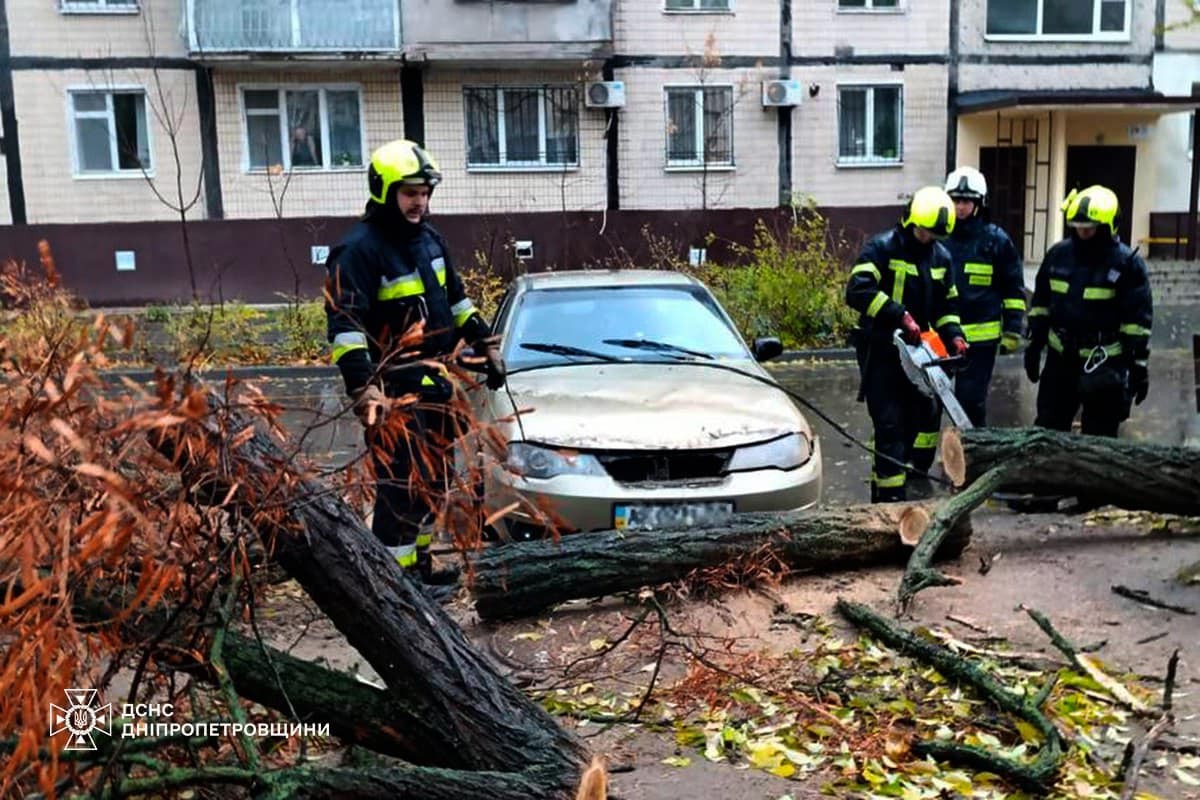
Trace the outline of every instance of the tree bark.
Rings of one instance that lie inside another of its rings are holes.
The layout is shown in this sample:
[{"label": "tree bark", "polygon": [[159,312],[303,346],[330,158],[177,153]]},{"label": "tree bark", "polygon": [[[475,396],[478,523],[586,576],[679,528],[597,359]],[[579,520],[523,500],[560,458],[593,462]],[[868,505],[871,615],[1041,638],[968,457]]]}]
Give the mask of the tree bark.
[{"label": "tree bark", "polygon": [[[473,593],[479,615],[486,620],[530,615],[565,600],[619,593],[683,578],[695,569],[720,565],[741,558],[774,558],[793,570],[803,571],[905,560],[910,549],[901,538],[913,536],[914,516],[908,503],[823,509],[779,514],[746,515],[719,529],[648,532],[601,532],[570,535],[560,540],[501,545],[473,556]],[[939,553],[950,557],[962,551],[970,537],[969,517],[961,519]]]},{"label": "tree bark", "polygon": [[293,577],[386,683],[390,695],[412,710],[405,735],[424,745],[424,763],[449,764],[464,770],[522,773],[531,767],[545,767],[539,774],[555,776],[539,788],[538,797],[569,796],[587,759],[584,745],[499,674],[469,642],[459,627],[395,563],[362,523],[361,519],[328,488],[297,473],[287,456],[274,442],[235,413],[219,408],[182,427],[188,441],[159,439],[159,448],[175,456],[187,483],[208,487],[232,487],[232,503],[259,533],[272,557]]},{"label": "tree bark", "polygon": [[[961,477],[948,473],[960,485],[969,484],[998,465],[1006,472],[997,490],[1042,495],[1071,495],[1124,508],[1188,515],[1200,515],[1200,449],[1065,433],[1039,428],[1009,429],[980,428],[957,431],[964,465]],[[943,438],[943,446],[952,445],[953,439]],[[948,464],[959,458],[955,452],[947,460]]]}]

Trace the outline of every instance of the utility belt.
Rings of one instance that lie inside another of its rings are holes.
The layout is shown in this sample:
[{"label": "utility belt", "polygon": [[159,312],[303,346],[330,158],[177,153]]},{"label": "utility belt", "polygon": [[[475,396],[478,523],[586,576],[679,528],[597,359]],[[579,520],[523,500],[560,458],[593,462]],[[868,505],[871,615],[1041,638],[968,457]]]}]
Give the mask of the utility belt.
[{"label": "utility belt", "polygon": [[1128,384],[1128,366],[1125,359],[1119,357],[1124,355],[1123,345],[1113,337],[1107,337],[1102,334],[1095,334],[1096,343],[1090,344],[1055,330],[1049,330],[1048,343],[1050,348],[1061,355],[1069,363],[1077,363],[1079,368],[1079,390],[1082,395],[1093,394],[1109,390],[1126,389]]}]

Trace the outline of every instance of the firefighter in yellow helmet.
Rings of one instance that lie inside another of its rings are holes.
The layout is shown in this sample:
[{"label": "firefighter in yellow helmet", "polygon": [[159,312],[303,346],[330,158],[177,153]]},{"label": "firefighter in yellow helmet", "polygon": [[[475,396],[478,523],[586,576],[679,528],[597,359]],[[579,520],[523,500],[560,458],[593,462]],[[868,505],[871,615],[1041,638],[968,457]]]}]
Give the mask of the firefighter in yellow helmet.
[{"label": "firefighter in yellow helmet", "polygon": [[924,395],[905,377],[892,336],[898,328],[908,343],[919,343],[922,332],[934,328],[953,355],[968,348],[961,329],[949,252],[936,240],[950,236],[956,221],[953,202],[941,187],[932,186],[919,189],[908,203],[897,226],[868,240],[852,269],[846,289],[846,301],[861,315],[854,339],[862,383],[861,397],[865,398],[874,427],[875,460],[871,483],[872,503],[906,500],[907,464],[924,473],[932,464],[942,412],[937,400]]},{"label": "firefighter in yellow helmet", "polygon": [[[1120,208],[1115,192],[1098,184],[1069,194],[1062,204],[1069,235],[1049,249],[1038,271],[1029,316],[1029,346],[1024,359],[1029,380],[1039,384],[1036,425],[1067,431],[1082,406],[1082,433],[1116,437],[1121,422],[1130,416],[1131,402],[1141,403],[1149,392],[1148,363],[1152,316],[1152,299],[1144,260],[1119,239],[1117,231]],[[1044,368],[1040,362],[1043,351],[1047,351]]]},{"label": "firefighter in yellow helmet", "polygon": [[[445,240],[427,221],[429,199],[442,177],[435,160],[413,141],[395,140],[373,151],[367,173],[369,198],[363,217],[332,250],[327,260],[327,330],[334,362],[339,368],[356,413],[366,428],[377,480],[372,531],[403,568],[414,568],[427,584],[454,577],[449,571],[435,575],[429,553],[436,513],[426,498],[445,490],[445,472],[427,458],[413,458],[409,441],[387,449],[376,434],[391,397],[415,394],[420,398],[409,423],[411,434],[432,454],[446,454],[450,431],[447,405],[454,391],[444,372],[426,365],[449,354],[461,338],[487,355],[489,387],[498,388],[504,382],[504,366],[489,326],[466,295]],[[401,353],[400,339],[420,325],[423,334],[418,344],[406,342]],[[416,470],[425,491],[420,491],[410,478]]]}]

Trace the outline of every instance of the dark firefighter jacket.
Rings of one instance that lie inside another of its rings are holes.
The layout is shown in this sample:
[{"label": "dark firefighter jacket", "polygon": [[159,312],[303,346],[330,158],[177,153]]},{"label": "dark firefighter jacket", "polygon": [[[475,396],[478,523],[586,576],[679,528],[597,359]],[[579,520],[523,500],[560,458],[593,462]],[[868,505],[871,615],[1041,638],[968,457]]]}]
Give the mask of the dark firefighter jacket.
[{"label": "dark firefighter jacket", "polygon": [[949,254],[940,244],[922,245],[900,226],[878,235],[866,243],[852,271],[846,290],[846,299],[849,305],[860,313],[859,327],[874,339],[890,340],[906,310],[923,330],[934,328],[946,343],[961,334],[957,295],[953,281]]},{"label": "dark firefighter jacket", "polygon": [[1071,237],[1056,244],[1047,253],[1038,271],[1029,315],[1030,337],[1034,346],[1047,345],[1061,353],[1077,352],[1085,360],[1096,345],[1103,345],[1109,356],[1125,356],[1127,360],[1143,362],[1148,358],[1152,319],[1152,300],[1145,262],[1126,245],[1099,232],[1095,239],[1084,242]]},{"label": "dark firefighter jacket", "polygon": [[[376,221],[369,217],[355,226],[340,243],[331,250],[327,262],[327,334],[332,347],[332,360],[340,369],[348,392],[353,392],[369,381],[385,353],[390,353],[415,322],[425,321],[424,340],[402,348],[407,356],[388,355],[388,366],[449,354],[460,337],[473,343],[491,333],[488,326],[464,291],[463,285],[449,258],[449,250],[440,234],[426,222],[416,225],[390,218]],[[391,382],[413,390],[429,377],[420,369],[396,373]]]},{"label": "dark firefighter jacket", "polygon": [[1023,334],[1026,303],[1022,260],[1009,236],[1000,227],[975,217],[957,222],[951,237],[943,241],[953,260],[955,282],[959,295],[959,311],[966,340],[970,343],[987,343],[999,341],[1003,333]]}]

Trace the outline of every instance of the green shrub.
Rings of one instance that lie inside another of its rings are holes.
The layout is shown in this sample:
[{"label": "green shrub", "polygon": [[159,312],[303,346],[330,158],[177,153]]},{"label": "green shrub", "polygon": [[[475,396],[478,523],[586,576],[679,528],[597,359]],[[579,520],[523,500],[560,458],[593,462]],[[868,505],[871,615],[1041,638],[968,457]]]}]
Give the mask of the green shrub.
[{"label": "green shrub", "polygon": [[848,243],[829,229],[828,223],[815,209],[810,200],[794,205],[790,226],[781,231],[774,230],[761,220],[757,223],[753,243],[748,246],[734,245],[737,262],[731,265],[709,263],[699,267],[668,261],[663,262],[695,276],[711,287],[748,341],[760,336],[778,336],[786,348],[844,346],[857,315],[845,304],[843,293],[847,274],[843,257],[849,248]]},{"label": "green shrub", "polygon": [[328,348],[326,334],[326,316],[323,302],[318,300],[304,301],[298,298],[289,298],[288,304],[275,313],[277,317],[276,327],[282,335],[279,347],[281,357],[287,361],[313,362],[324,362],[328,354]]},{"label": "green shrub", "polygon": [[173,356],[180,362],[196,362],[200,364],[258,364],[271,360],[271,350],[264,338],[263,312],[240,302],[229,302],[218,305],[205,305],[196,303],[172,313],[164,325]]}]

